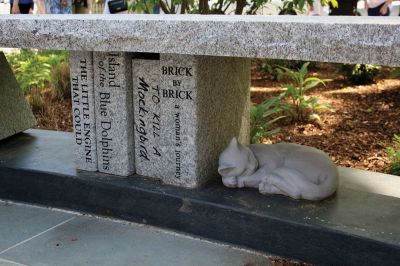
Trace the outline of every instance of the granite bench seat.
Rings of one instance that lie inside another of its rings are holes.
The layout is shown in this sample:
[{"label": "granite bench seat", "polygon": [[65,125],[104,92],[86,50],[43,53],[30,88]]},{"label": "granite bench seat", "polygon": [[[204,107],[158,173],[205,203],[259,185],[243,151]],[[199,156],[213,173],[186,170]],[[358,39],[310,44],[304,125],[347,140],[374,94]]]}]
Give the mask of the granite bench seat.
[{"label": "granite bench seat", "polygon": [[14,15],[1,15],[0,20],[0,47],[4,47],[91,51],[119,51],[198,55],[305,60],[325,62],[354,63],[363,63],[379,65],[400,66],[400,20],[396,17],[361,17],[271,16],[165,15],[47,15],[34,16]]}]

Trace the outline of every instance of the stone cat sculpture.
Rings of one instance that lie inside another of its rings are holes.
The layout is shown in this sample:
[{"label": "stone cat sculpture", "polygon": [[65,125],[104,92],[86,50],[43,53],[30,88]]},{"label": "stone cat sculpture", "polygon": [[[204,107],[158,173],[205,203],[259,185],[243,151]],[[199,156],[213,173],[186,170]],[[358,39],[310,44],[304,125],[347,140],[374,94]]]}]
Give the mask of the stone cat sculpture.
[{"label": "stone cat sculpture", "polygon": [[338,186],[338,171],[336,166],[327,154],[320,150],[311,147],[289,143],[267,144],[253,144],[246,147],[240,144],[234,137],[228,146],[220,156],[218,172],[222,177],[223,184],[228,187],[233,188],[251,187],[258,188],[260,193],[265,194],[282,194],[296,199],[321,200],[333,194],[336,190]]}]

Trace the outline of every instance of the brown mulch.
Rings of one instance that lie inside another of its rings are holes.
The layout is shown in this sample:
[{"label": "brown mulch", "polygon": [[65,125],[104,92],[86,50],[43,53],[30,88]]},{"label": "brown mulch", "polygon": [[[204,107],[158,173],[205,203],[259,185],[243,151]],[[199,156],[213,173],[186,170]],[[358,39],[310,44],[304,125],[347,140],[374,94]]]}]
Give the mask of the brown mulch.
[{"label": "brown mulch", "polygon": [[71,109],[71,99],[59,99],[55,97],[51,94],[51,89],[41,91],[41,97],[44,103],[41,110],[34,111],[34,114],[37,121],[37,126],[34,128],[62,131],[73,131],[73,127]]},{"label": "brown mulch", "polygon": [[[317,123],[298,123],[294,124],[287,121],[281,121],[277,124],[282,130],[269,141],[273,143],[280,142],[291,142],[315,147],[323,150],[329,154],[337,165],[375,171],[384,172],[388,164],[388,158],[384,148],[390,145],[393,135],[400,133],[400,79],[384,79],[388,71],[384,71],[383,75],[377,78],[376,84],[358,86],[346,85],[342,77],[335,74],[331,67],[322,65],[321,69],[310,71],[314,76],[335,79],[327,84],[327,88],[321,87],[317,88],[308,95],[316,95],[322,103],[328,103],[334,108],[336,112],[320,111],[321,121]],[[252,88],[252,101],[258,104],[269,97],[274,96],[282,91],[279,84],[257,73],[253,73]]]},{"label": "brown mulch", "polygon": [[[328,153],[337,164],[341,166],[384,172],[388,164],[388,158],[384,148],[390,145],[394,134],[400,134],[400,79],[387,79],[387,70],[380,76],[375,84],[360,86],[354,86],[346,84],[341,76],[336,74],[331,64],[320,64],[317,68],[309,71],[313,76],[334,79],[327,84],[327,88],[321,87],[315,89],[309,94],[318,96],[321,102],[331,104],[335,112],[324,111],[318,112],[322,120],[318,123],[298,123],[294,124],[286,120],[282,120],[277,124],[282,130],[275,136],[268,142],[274,143],[279,142],[292,142],[315,147],[323,150]],[[41,94],[45,104],[42,110],[35,113],[38,123],[37,128],[44,129],[67,131],[72,131],[71,100],[67,99],[62,100],[52,97],[50,91],[45,91]],[[271,78],[253,69],[251,96],[253,102],[258,103],[281,92],[280,83],[271,80]]]}]

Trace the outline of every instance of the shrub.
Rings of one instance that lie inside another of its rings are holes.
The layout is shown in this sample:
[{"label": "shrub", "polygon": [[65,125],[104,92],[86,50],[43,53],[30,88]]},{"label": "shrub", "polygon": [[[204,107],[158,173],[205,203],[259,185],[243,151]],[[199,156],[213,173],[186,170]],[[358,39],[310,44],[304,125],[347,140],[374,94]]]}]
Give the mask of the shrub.
[{"label": "shrub", "polygon": [[59,98],[60,99],[71,98],[70,72],[69,65],[66,63],[61,63],[54,66],[51,71],[51,88],[53,97]]},{"label": "shrub", "polygon": [[260,143],[266,137],[270,138],[273,135],[279,132],[281,128],[272,128],[272,125],[279,120],[286,116],[276,116],[284,110],[281,107],[281,101],[283,94],[280,95],[266,100],[262,103],[257,105],[253,104],[250,109],[251,119],[251,143]]},{"label": "shrub", "polygon": [[288,68],[282,66],[276,69],[276,70],[280,77],[286,76],[293,82],[281,86],[287,90],[278,96],[265,100],[264,102],[258,105],[252,105],[250,110],[251,116],[251,142],[253,143],[262,142],[263,139],[267,137],[269,138],[280,131],[280,128],[273,128],[273,125],[279,120],[289,116],[294,121],[303,121],[307,118],[316,120],[320,120],[320,116],[314,112],[317,110],[325,109],[333,111],[333,110],[329,105],[318,103],[318,98],[313,96],[305,96],[306,92],[320,84],[325,85],[326,80],[320,79],[316,77],[312,77],[306,78],[308,70],[309,62],[303,64],[298,71],[294,71]]},{"label": "shrub", "polygon": [[386,172],[390,174],[399,175],[400,177],[400,135],[394,135],[393,140],[393,146],[391,147],[387,147],[386,150],[387,154],[388,154],[390,159],[390,163],[386,170]]},{"label": "shrub", "polygon": [[282,103],[282,108],[292,119],[292,121],[305,121],[306,118],[320,120],[319,115],[315,113],[316,110],[320,110],[325,109],[333,111],[332,107],[330,105],[318,103],[318,98],[314,96],[305,96],[306,92],[320,84],[323,84],[325,87],[325,82],[330,80],[324,80],[316,77],[312,77],[306,78],[308,70],[307,71],[309,63],[304,63],[298,71],[294,71],[290,69],[284,67],[280,67],[279,71],[281,76],[282,75],[286,76],[293,82],[282,85],[282,87],[286,89],[284,95],[290,101]]},{"label": "shrub", "polygon": [[32,109],[33,113],[37,114],[39,113],[43,113],[45,110],[45,101],[43,96],[41,93],[41,89],[40,89],[36,87],[32,88],[28,96],[27,97],[28,102],[30,105]]},{"label": "shrub", "polygon": [[[280,13],[279,15],[296,15],[296,9],[299,13],[303,13],[305,11],[305,7],[308,5],[312,5],[313,4],[313,0],[282,0],[283,4],[282,8],[281,9],[282,14]],[[337,0],[321,0],[321,4],[324,6],[330,4],[335,7],[338,7],[338,3]]]},{"label": "shrub", "polygon": [[[291,60],[271,59],[263,59],[262,61],[261,59],[259,66],[261,71],[267,74],[271,75],[274,80],[279,81],[282,79],[282,74],[279,70],[281,66],[282,67],[290,69],[297,69],[301,68],[302,65],[304,65],[305,61],[295,60]],[[309,67],[316,67],[317,63],[315,62],[309,62]]]},{"label": "shrub", "polygon": [[395,68],[390,74],[390,78],[396,78],[400,77],[400,68]]},{"label": "shrub", "polygon": [[[245,0],[247,1],[229,0],[211,1],[175,0],[171,1],[165,0],[128,0],[128,8],[131,12],[142,13],[153,13],[155,5],[158,5],[163,12],[167,14],[210,14],[234,14],[238,15],[246,13],[247,14],[252,15],[256,14],[258,10],[271,1],[272,0]],[[313,0],[281,0],[283,5],[283,9],[292,12],[298,11],[300,13],[304,12],[306,8],[306,4],[312,4]],[[324,5],[331,3],[335,6],[337,6],[337,0],[321,0],[321,4]]]},{"label": "shrub", "polygon": [[357,85],[364,85],[374,83],[374,78],[380,73],[381,67],[377,66],[361,64],[352,65],[344,64],[340,64],[339,67],[338,71],[342,74],[343,74],[346,80],[352,84]]},{"label": "shrub", "polygon": [[67,62],[68,53],[64,51],[38,50],[21,49],[19,52],[8,54],[7,58],[12,68],[18,82],[21,88],[25,93],[35,87],[38,88],[42,88],[46,86],[49,82],[51,78],[51,69],[55,66],[61,63]]}]

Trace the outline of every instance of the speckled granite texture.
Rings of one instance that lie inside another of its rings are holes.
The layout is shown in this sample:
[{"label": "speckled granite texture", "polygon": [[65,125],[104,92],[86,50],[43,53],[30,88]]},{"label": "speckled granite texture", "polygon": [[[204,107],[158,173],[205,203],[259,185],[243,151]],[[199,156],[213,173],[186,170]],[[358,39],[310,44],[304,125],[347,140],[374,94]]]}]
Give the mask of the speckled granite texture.
[{"label": "speckled granite texture", "polygon": [[96,133],[94,97],[93,74],[93,52],[81,52],[71,51],[69,55],[69,59],[71,78],[72,111],[76,153],[76,164],[78,169],[90,171],[97,171]]},{"label": "speckled granite texture", "polygon": [[400,19],[396,17],[349,17],[265,16],[227,16],[175,15],[47,15],[34,16],[14,15],[1,15],[0,20],[0,47],[46,48],[68,50],[105,51],[125,51],[238,57],[274,58],[349,63],[366,63],[380,65],[400,66]]},{"label": "speckled granite texture", "polygon": [[123,176],[127,176],[134,173],[134,135],[133,127],[134,123],[133,110],[132,78],[131,61],[131,54],[120,52],[96,52],[93,54],[94,66],[94,80],[95,102],[96,128],[98,163],[98,171]]},{"label": "speckled granite texture", "polygon": [[151,177],[162,178],[162,169],[167,166],[164,164],[166,155],[161,150],[161,145],[164,137],[161,134],[161,92],[162,88],[160,82],[160,63],[159,59],[142,59],[136,58],[132,60],[133,95],[134,101],[135,139],[135,166],[137,174]]},{"label": "speckled granite texture", "polygon": [[26,101],[23,93],[19,86],[7,61],[3,53],[0,51],[0,140],[11,136],[36,125],[36,121],[29,105]]},{"label": "speckled granite texture", "polygon": [[[197,187],[218,176],[217,167],[219,154],[234,136],[238,137],[246,144],[249,140],[249,108],[250,59],[220,57],[173,55],[161,54],[160,61],[133,60],[134,96],[136,129],[135,133],[136,145],[136,163],[137,173],[142,175],[160,178],[166,183],[191,188]],[[147,87],[142,81],[146,81]]]}]

